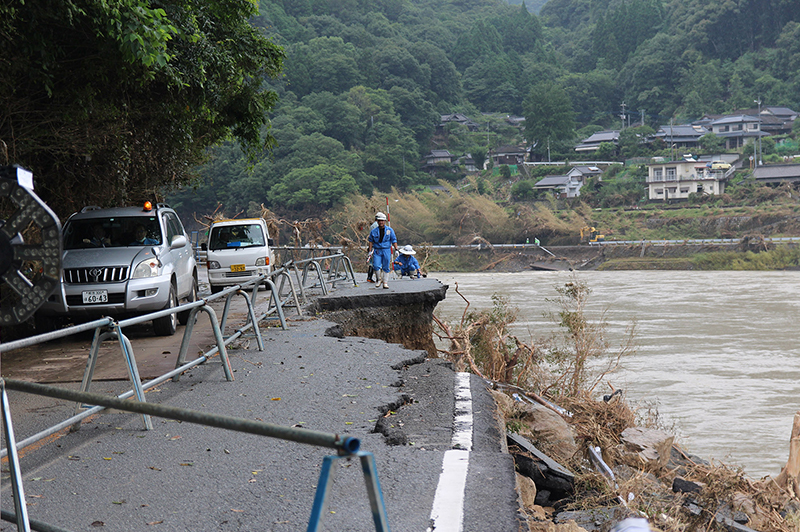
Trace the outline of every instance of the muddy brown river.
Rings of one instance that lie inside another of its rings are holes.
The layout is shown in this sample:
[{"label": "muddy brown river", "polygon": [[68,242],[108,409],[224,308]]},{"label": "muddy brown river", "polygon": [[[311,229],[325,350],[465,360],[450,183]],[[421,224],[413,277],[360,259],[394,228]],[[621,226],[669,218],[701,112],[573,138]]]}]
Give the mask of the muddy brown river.
[{"label": "muddy brown river", "polygon": [[[742,468],[752,478],[778,474],[788,457],[788,443],[794,414],[800,409],[800,345],[798,341],[798,317],[800,313],[800,272],[756,272],[629,271],[623,272],[575,272],[592,290],[587,310],[590,318],[599,319],[604,312],[612,347],[620,344],[631,321],[636,320],[636,352],[622,359],[622,368],[605,379],[616,387],[624,389],[628,400],[639,407],[655,406],[663,424],[672,428],[682,446],[702,457]],[[556,308],[545,300],[557,297],[555,287],[570,281],[572,272],[529,272],[513,273],[433,274],[450,287],[446,300],[438,305],[436,315],[449,321],[459,320],[465,303],[454,291],[455,283],[471,303],[470,310],[490,308],[492,294],[503,294],[519,312],[513,331],[525,341],[547,335],[557,328],[545,314]]]}]

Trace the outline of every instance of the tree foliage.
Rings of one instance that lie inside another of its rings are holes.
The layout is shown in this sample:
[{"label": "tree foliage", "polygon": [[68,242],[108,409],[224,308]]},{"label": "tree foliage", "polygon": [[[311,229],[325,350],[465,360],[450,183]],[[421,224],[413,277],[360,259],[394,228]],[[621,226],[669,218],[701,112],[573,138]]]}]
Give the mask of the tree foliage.
[{"label": "tree foliage", "polygon": [[574,113],[570,99],[565,90],[554,83],[544,82],[533,86],[523,102],[525,121],[525,136],[528,141],[535,145],[538,152],[542,153],[546,150],[549,143],[573,139],[574,133]]},{"label": "tree foliage", "polygon": [[0,137],[11,161],[33,169],[40,194],[63,215],[88,202],[110,205],[150,198],[165,185],[183,183],[191,177],[193,168],[205,159],[205,148],[233,135],[252,156],[272,142],[262,131],[277,95],[264,87],[264,78],[279,74],[284,53],[247,22],[256,9],[248,0],[224,0],[203,4],[188,0],[114,0],[101,3],[87,0],[54,0],[48,3],[13,0],[0,4]]}]

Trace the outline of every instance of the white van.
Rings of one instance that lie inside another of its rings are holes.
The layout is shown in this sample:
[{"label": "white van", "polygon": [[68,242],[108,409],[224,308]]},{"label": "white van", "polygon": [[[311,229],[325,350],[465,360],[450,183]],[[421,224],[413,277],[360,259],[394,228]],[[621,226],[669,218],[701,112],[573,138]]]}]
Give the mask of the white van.
[{"label": "white van", "polygon": [[209,227],[208,242],[201,245],[207,256],[208,279],[212,293],[218,293],[226,287],[246,282],[261,274],[271,273],[274,260],[270,247],[274,244],[269,235],[266,223],[262,218],[253,218],[249,219],[235,219],[214,221]]}]

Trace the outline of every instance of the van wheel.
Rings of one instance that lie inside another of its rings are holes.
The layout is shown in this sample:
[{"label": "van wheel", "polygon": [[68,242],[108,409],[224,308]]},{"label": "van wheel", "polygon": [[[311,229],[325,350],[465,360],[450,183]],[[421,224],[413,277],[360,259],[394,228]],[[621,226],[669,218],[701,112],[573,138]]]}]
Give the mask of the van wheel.
[{"label": "van wheel", "polygon": [[[186,302],[189,303],[197,301],[198,287],[198,283],[196,278],[193,278],[191,290]],[[188,323],[189,317],[191,310],[186,310],[178,313],[178,320],[181,325],[185,325]]]},{"label": "van wheel", "polygon": [[216,294],[222,291],[225,287],[221,286],[210,285],[211,292],[212,294]]},{"label": "van wheel", "polygon": [[[174,335],[177,329],[177,321],[178,321],[176,313],[172,313],[166,316],[152,320],[153,328],[155,335],[160,336],[169,336]],[[169,300],[164,309],[178,307],[177,292],[173,283],[170,288],[169,296]]]}]

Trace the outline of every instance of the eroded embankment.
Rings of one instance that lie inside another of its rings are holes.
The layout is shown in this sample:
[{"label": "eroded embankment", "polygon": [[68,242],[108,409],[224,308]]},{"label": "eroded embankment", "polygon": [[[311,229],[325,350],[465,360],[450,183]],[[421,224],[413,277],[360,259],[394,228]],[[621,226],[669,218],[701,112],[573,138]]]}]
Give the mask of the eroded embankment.
[{"label": "eroded embankment", "polygon": [[[323,297],[316,300],[307,310],[311,313],[325,312],[325,318],[339,324],[344,335],[381,339],[387,342],[401,344],[407,349],[427,351],[429,356],[436,357],[436,349],[433,339],[433,312],[437,304],[444,299],[448,286],[438,283],[427,289],[421,284],[414,284],[422,289],[412,290],[378,291],[334,297]],[[408,283],[412,281],[400,281]]]}]

